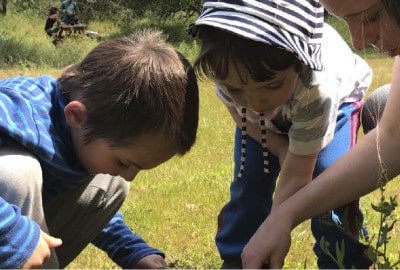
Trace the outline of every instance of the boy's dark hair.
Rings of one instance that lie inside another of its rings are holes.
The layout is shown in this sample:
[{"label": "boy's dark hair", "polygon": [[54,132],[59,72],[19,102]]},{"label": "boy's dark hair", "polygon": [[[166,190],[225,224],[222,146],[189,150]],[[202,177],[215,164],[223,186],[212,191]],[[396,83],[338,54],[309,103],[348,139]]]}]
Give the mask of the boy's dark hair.
[{"label": "boy's dark hair", "polygon": [[188,151],[195,142],[198,120],[198,87],[193,68],[187,60],[163,40],[161,32],[153,30],[141,30],[129,36],[102,42],[96,47],[79,63],[66,68],[59,79],[59,89],[68,102],[75,100],[82,102],[87,108],[87,117],[82,124],[85,131],[85,144],[99,138],[104,139],[114,147],[128,145],[135,137],[149,133],[161,133],[177,147],[177,153],[182,155]]},{"label": "boy's dark hair", "polygon": [[[298,59],[295,54],[284,49],[261,42],[254,41],[249,39],[243,38],[237,35],[221,29],[205,25],[198,25],[198,36],[202,43],[201,50],[197,59],[194,64],[195,73],[200,77],[205,76],[211,79],[225,80],[227,76],[229,65],[232,64],[237,68],[243,66],[248,72],[252,79],[258,82],[262,82],[272,80],[276,75],[276,71],[282,71],[294,66],[305,86],[309,86],[312,78],[312,70]],[[242,81],[246,85],[246,75],[239,72],[238,73]]]}]

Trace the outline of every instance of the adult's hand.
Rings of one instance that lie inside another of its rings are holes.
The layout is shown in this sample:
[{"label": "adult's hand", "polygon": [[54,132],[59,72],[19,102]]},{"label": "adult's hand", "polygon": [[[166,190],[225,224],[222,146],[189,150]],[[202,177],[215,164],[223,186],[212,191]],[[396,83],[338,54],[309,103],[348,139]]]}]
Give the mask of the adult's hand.
[{"label": "adult's hand", "polygon": [[278,269],[282,268],[286,256],[289,250],[291,243],[291,236],[290,234],[291,230],[290,223],[285,223],[285,219],[274,217],[274,210],[262,224],[244,248],[241,256],[243,268],[252,269],[260,269],[267,266],[271,269]]},{"label": "adult's hand", "polygon": [[168,267],[163,257],[157,254],[151,254],[147,256],[146,256],[139,260],[133,268],[138,269],[160,269]]},{"label": "adult's hand", "polygon": [[62,245],[62,240],[58,238],[53,237],[42,231],[41,230],[40,238],[37,246],[33,252],[30,258],[23,264],[21,268],[27,269],[28,268],[40,268],[43,264],[50,256],[51,254],[50,249],[58,247]]}]

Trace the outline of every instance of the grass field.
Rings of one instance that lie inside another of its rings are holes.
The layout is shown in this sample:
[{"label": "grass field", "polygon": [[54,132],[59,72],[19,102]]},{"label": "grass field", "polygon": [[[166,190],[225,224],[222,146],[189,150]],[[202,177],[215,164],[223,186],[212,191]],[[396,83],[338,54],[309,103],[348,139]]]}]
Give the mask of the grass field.
[{"label": "grass field", "polygon": [[[228,199],[232,168],[233,133],[234,125],[226,110],[215,95],[212,83],[203,80],[200,84],[200,116],[197,143],[187,156],[173,159],[153,170],[140,173],[131,186],[131,191],[122,209],[126,222],[134,232],[142,236],[151,245],[164,251],[171,267],[182,268],[218,268],[221,262],[218,256],[214,242],[218,212]],[[10,68],[1,61],[0,78],[18,75],[27,75],[36,76],[44,73],[57,77],[61,71],[57,63],[67,63],[63,55],[70,53],[83,53],[93,46],[94,42],[80,43],[80,52],[68,47],[75,46],[72,42],[55,49],[52,45],[39,45],[49,41],[40,33],[36,38],[17,31],[17,27],[28,28],[26,21],[17,16],[7,20],[0,18],[0,25],[4,26],[0,31],[0,35],[8,35],[18,40],[20,52],[30,52],[36,47],[35,55],[46,63],[46,59],[57,59],[51,64],[34,66],[29,62],[20,59]],[[316,268],[316,261],[312,251],[313,241],[307,220],[293,231],[292,247],[285,263],[285,268]],[[90,245],[68,268],[119,268],[116,264],[109,260],[106,254]],[[393,60],[389,58],[365,55],[374,71],[374,78],[371,90],[383,84],[390,82]],[[379,222],[377,213],[372,210],[371,203],[377,203],[381,199],[378,191],[361,198],[361,204],[365,213],[366,223],[371,234],[377,233]],[[396,226],[392,233],[388,252],[392,258],[397,258],[399,249],[397,245],[400,240],[399,230]],[[389,182],[385,196],[400,194],[400,181]],[[91,26],[96,30],[107,31],[116,31],[107,24],[98,23]],[[178,46],[192,60],[195,54],[186,43]],[[0,57],[5,57],[0,43]],[[67,61],[71,61],[82,56],[77,55]],[[33,19],[40,24],[40,18]],[[400,213],[397,209],[396,215],[397,219]],[[35,31],[42,31],[39,27]]]}]

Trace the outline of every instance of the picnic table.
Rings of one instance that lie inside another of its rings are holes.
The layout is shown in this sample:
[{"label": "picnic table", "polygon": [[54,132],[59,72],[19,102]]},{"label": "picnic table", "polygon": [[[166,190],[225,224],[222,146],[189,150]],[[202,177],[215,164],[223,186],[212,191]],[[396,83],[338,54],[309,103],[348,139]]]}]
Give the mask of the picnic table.
[{"label": "picnic table", "polygon": [[59,25],[59,29],[57,33],[53,36],[53,44],[56,45],[60,42],[66,38],[79,38],[83,36],[86,36],[90,38],[94,38],[99,41],[103,38],[97,32],[93,31],[87,30],[87,25],[78,23],[80,24],[69,25],[67,24],[63,24]]}]

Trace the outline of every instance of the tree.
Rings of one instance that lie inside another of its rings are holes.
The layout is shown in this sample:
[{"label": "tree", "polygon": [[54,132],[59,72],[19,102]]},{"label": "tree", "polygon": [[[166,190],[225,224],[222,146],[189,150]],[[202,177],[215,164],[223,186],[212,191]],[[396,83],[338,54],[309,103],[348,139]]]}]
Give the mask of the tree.
[{"label": "tree", "polygon": [[131,9],[134,15],[139,17],[151,14],[153,16],[159,19],[166,19],[175,16],[179,16],[183,18],[189,18],[195,15],[200,13],[203,1],[204,0],[145,0],[147,1],[139,0],[126,0],[119,3]]},{"label": "tree", "polygon": [[6,15],[7,11],[7,0],[1,0],[0,5],[0,14],[5,15]]},{"label": "tree", "polygon": [[[188,18],[200,13],[203,1],[204,0],[119,0],[78,0],[78,4],[80,11],[78,18],[81,21],[87,23],[95,18],[103,19],[112,18],[118,18],[119,20],[123,20],[147,16],[157,19],[162,20],[173,17]],[[41,0],[11,0],[17,10],[21,11],[26,10],[30,10],[36,12],[41,15],[47,15],[49,8],[56,3],[58,7],[62,1],[50,0],[45,1]],[[5,14],[8,0],[1,0],[1,12]]]}]

